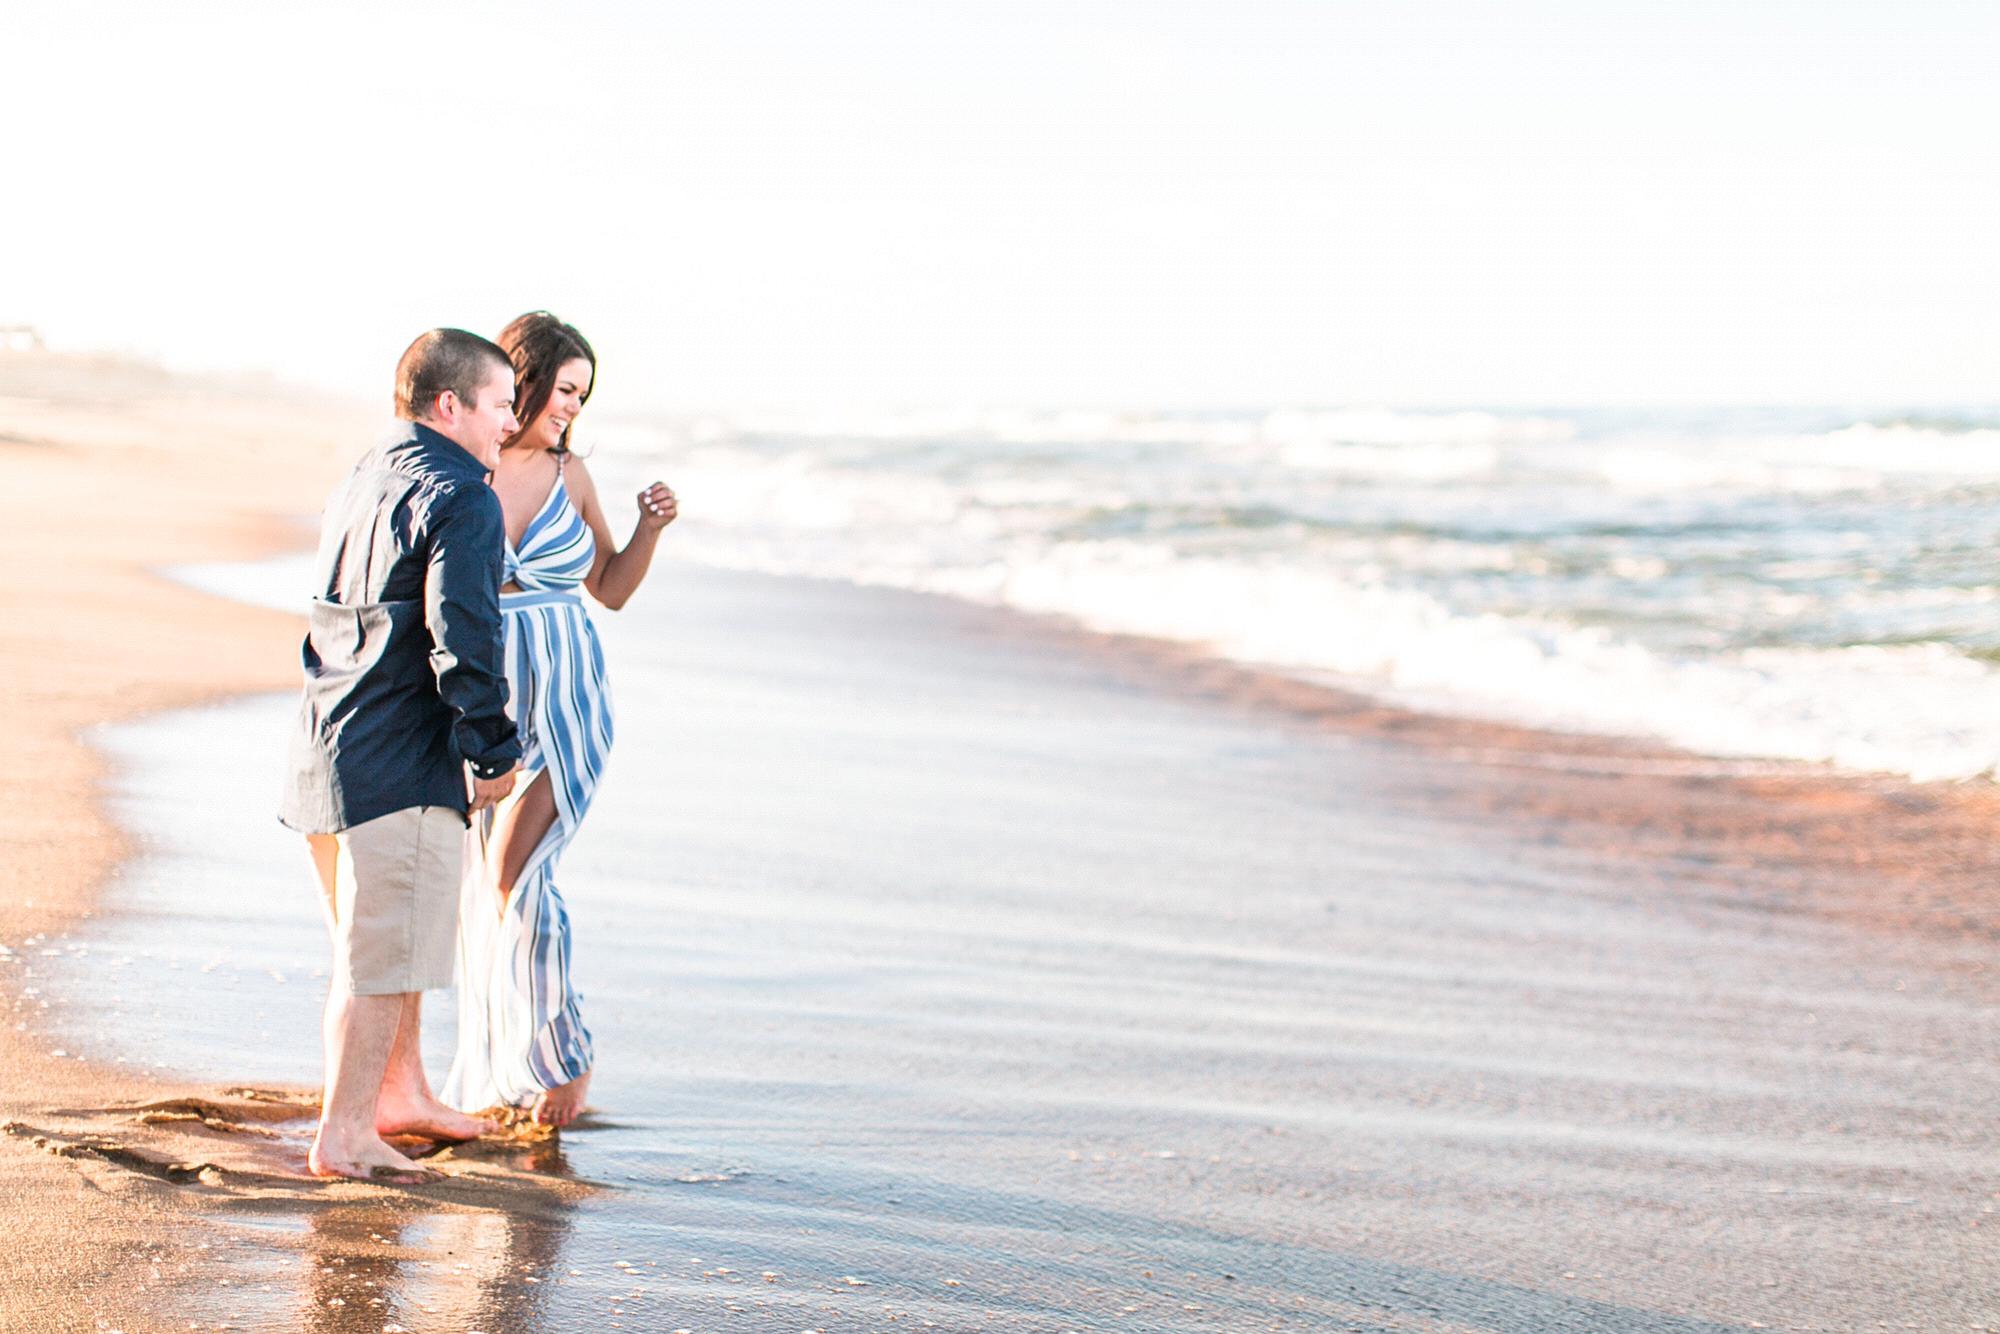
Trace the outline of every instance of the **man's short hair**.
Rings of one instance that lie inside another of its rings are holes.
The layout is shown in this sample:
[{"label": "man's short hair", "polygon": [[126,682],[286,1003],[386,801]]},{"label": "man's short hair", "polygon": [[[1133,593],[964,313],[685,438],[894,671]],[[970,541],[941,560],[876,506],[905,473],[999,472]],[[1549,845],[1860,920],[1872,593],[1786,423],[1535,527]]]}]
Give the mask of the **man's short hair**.
[{"label": "man's short hair", "polygon": [[497,344],[468,331],[452,328],[437,328],[420,335],[401,356],[396,372],[395,411],[400,419],[417,420],[431,415],[438,396],[450,390],[467,407],[477,407],[477,394],[495,367],[512,374],[512,366],[505,352]]}]

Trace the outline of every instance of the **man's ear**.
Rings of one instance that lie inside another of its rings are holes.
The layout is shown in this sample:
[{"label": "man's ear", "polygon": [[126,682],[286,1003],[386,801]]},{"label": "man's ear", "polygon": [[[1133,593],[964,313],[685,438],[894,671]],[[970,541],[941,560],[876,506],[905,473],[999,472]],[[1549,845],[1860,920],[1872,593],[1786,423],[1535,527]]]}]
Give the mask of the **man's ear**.
[{"label": "man's ear", "polygon": [[463,407],[454,390],[444,390],[432,402],[432,414],[438,420],[444,422],[453,422]]}]

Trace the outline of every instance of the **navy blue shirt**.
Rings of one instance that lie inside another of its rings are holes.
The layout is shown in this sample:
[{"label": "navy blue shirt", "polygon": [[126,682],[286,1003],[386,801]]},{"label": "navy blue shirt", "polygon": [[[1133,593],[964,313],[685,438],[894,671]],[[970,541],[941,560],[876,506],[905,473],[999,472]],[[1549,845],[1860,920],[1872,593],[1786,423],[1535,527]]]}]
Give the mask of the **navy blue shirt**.
[{"label": "navy blue shirt", "polygon": [[315,568],[316,594],[303,647],[304,690],[279,818],[302,833],[333,833],[411,806],[468,808],[464,765],[484,779],[510,770],[522,754],[515,726],[508,713],[498,592],[502,577],[504,518],[483,466],[463,447],[421,423],[402,422],[393,436],[360,460],[327,504]]}]

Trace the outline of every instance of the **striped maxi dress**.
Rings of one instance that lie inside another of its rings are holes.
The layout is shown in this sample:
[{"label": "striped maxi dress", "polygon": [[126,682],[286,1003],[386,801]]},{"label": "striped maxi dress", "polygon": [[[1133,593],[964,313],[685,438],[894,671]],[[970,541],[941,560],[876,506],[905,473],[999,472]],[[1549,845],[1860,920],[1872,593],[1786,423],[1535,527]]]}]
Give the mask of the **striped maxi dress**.
[{"label": "striped maxi dress", "polygon": [[592,1065],[592,1044],[572,981],[569,918],[554,879],[561,853],[574,836],[595,791],[612,739],[612,720],[601,646],[577,591],[593,564],[595,545],[590,530],[570,500],[561,468],[548,496],[519,541],[504,551],[505,578],[522,590],[501,594],[510,702],[525,748],[516,792],[525,791],[538,769],[547,771],[557,816],[526,862],[503,908],[492,889],[493,861],[501,855],[490,810],[476,817],[468,835],[459,929],[457,1052],[440,1097],[449,1105],[471,1112],[498,1105],[526,1106],[540,1093],[584,1075]]}]

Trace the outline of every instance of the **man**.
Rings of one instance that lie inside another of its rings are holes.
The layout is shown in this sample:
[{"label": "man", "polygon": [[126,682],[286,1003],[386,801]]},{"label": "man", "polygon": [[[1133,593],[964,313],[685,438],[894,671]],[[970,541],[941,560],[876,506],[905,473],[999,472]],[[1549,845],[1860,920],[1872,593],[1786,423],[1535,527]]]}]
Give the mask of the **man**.
[{"label": "man", "polygon": [[384,1141],[392,1133],[455,1140],[474,1138],[489,1125],[438,1103],[422,1071],[420,1047],[420,993],[452,982],[462,854],[467,818],[508,795],[522,749],[508,713],[499,602],[504,534],[501,507],[486,481],[504,439],[515,432],[513,368],[497,345],[462,330],[435,329],[417,338],[396,369],[397,433],[360,460],[327,505],[316,564],[317,596],[303,650],[305,689],[280,819],[307,836],[333,938],[334,961],[324,1024],[326,1078],[320,1122],[308,1163],[315,1175],[417,1183],[438,1178]]}]

